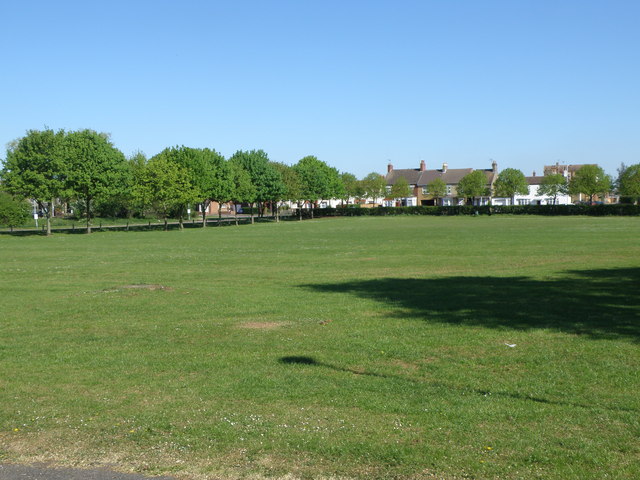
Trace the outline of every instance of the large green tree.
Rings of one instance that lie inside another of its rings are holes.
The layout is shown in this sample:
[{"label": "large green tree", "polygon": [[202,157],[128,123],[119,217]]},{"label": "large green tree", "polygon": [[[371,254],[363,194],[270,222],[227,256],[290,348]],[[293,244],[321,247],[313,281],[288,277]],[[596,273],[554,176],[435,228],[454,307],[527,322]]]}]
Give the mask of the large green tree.
[{"label": "large green tree", "polygon": [[427,194],[432,196],[431,197],[435,200],[435,204],[438,205],[438,200],[443,197],[447,195],[447,185],[441,177],[437,177],[427,185]]},{"label": "large green tree", "polygon": [[620,196],[629,198],[633,203],[637,204],[640,199],[640,164],[636,164],[627,167],[623,165],[620,170],[617,182],[617,186]]},{"label": "large green tree", "polygon": [[472,202],[475,198],[489,195],[489,190],[486,176],[482,170],[475,170],[464,176],[459,182],[456,189],[458,197],[464,198]]},{"label": "large green tree", "polygon": [[108,134],[98,133],[92,130],[86,129],[78,131],[71,132],[64,138],[64,155],[68,165],[67,184],[68,188],[77,198],[83,202],[86,210],[87,224],[87,233],[91,233],[91,221],[92,202],[98,197],[116,195],[127,186],[123,179],[126,175],[127,169],[125,156],[112,145]]},{"label": "large green tree", "polygon": [[542,179],[540,185],[538,188],[538,195],[546,195],[553,198],[553,205],[556,205],[558,196],[567,194],[569,189],[567,180],[564,175],[557,173],[546,174]]},{"label": "large green tree", "polygon": [[313,156],[306,156],[299,160],[293,167],[301,181],[303,198],[308,201],[311,207],[311,216],[313,219],[313,208],[317,204],[318,200],[323,199],[327,200],[341,196],[342,185],[340,179],[338,171],[334,168],[329,166],[324,162]]},{"label": "large green tree", "polygon": [[511,198],[511,205],[515,204],[515,194],[526,195],[529,193],[529,186],[525,176],[520,170],[512,168],[507,168],[500,172],[494,184],[495,192],[495,196],[505,198]]},{"label": "large green tree", "polygon": [[602,168],[596,165],[585,165],[575,172],[569,184],[569,191],[572,195],[583,194],[589,197],[589,203],[593,203],[595,195],[603,196],[611,190],[612,186],[612,180],[610,176],[606,174]]},{"label": "large green tree", "polygon": [[64,196],[67,177],[67,165],[64,160],[63,147],[65,132],[61,130],[55,132],[49,128],[41,131],[35,130],[29,130],[25,136],[9,144],[5,163],[2,173],[2,179],[8,191],[19,196],[34,200],[37,204],[39,209],[46,217],[46,234],[51,235],[51,224],[50,220],[53,213],[55,199]]}]

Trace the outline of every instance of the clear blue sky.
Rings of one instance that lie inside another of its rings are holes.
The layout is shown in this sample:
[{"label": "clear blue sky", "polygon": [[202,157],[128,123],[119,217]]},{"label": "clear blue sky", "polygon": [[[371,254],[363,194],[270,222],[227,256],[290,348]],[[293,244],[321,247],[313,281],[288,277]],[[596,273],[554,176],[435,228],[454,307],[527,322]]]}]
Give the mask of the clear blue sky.
[{"label": "clear blue sky", "polygon": [[640,163],[640,1],[557,0],[289,1],[22,1],[1,2],[0,137],[1,146],[35,128],[91,129],[111,133],[114,144],[128,156],[138,149],[151,156],[171,145],[213,148],[228,157],[239,149],[263,148],[273,160],[292,164],[305,155],[315,155],[335,168],[362,176],[372,171],[384,172],[389,160],[398,168],[414,168],[424,158],[429,168],[439,168],[444,161],[452,168],[488,168],[493,158],[501,168],[518,168],[528,175],[550,163],[598,163],[614,176],[620,163]]}]

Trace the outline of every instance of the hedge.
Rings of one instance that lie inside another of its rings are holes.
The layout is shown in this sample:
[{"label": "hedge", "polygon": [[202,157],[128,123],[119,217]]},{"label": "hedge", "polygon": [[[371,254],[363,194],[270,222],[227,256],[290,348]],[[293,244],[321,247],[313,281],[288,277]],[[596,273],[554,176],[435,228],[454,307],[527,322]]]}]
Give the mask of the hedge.
[{"label": "hedge", "polygon": [[[444,216],[509,214],[514,215],[572,216],[576,215],[599,216],[640,216],[640,205],[619,204],[601,205],[533,205],[511,206],[474,206],[470,205],[456,206],[430,206],[396,207],[356,208],[314,208],[313,217],[360,216],[422,215]],[[303,218],[311,218],[310,210],[303,210]]]}]

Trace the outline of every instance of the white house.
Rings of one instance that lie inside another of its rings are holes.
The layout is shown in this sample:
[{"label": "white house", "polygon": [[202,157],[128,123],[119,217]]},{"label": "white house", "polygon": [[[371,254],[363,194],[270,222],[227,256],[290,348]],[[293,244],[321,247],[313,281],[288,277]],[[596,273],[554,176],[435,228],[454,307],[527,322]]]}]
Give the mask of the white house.
[{"label": "white house", "polygon": [[[537,177],[534,171],[532,176],[525,177],[529,186],[529,193],[526,195],[522,195],[518,194],[514,196],[515,205],[553,205],[554,203],[553,197],[546,195],[539,194],[538,191],[544,177],[538,175]],[[558,205],[565,205],[572,204],[571,197],[568,195],[558,195],[555,204]],[[512,205],[512,198],[494,198],[491,202],[495,205]]]}]

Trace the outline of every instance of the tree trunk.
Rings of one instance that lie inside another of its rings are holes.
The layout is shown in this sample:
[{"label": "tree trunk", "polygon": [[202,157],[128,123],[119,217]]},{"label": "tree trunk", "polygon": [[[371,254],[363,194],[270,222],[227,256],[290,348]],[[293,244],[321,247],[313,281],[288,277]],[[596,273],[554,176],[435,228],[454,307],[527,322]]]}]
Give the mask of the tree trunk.
[{"label": "tree trunk", "polygon": [[168,222],[166,217],[164,217],[164,231],[168,231]]},{"label": "tree trunk", "polygon": [[234,213],[235,225],[238,226],[237,206],[237,205],[238,204],[234,203]]},{"label": "tree trunk", "polygon": [[299,221],[303,220],[302,219],[302,202],[297,202],[298,208],[298,213]]},{"label": "tree trunk", "polygon": [[250,212],[251,220],[251,224],[254,224],[254,202],[250,203],[251,207],[251,214]]},{"label": "tree trunk", "polygon": [[183,221],[183,215],[181,214],[179,218],[179,228],[181,232],[184,228]]},{"label": "tree trunk", "polygon": [[314,219],[314,211],[313,213],[314,207],[314,203],[311,201],[309,201],[311,213],[311,219]]},{"label": "tree trunk", "polygon": [[222,217],[221,212],[222,204],[220,201],[218,204],[218,226],[221,226],[221,221]]},{"label": "tree trunk", "polygon": [[87,234],[91,234],[91,230],[90,219],[91,215],[90,214],[90,202],[91,200],[88,196],[86,199],[86,207],[87,225],[86,232]]}]

